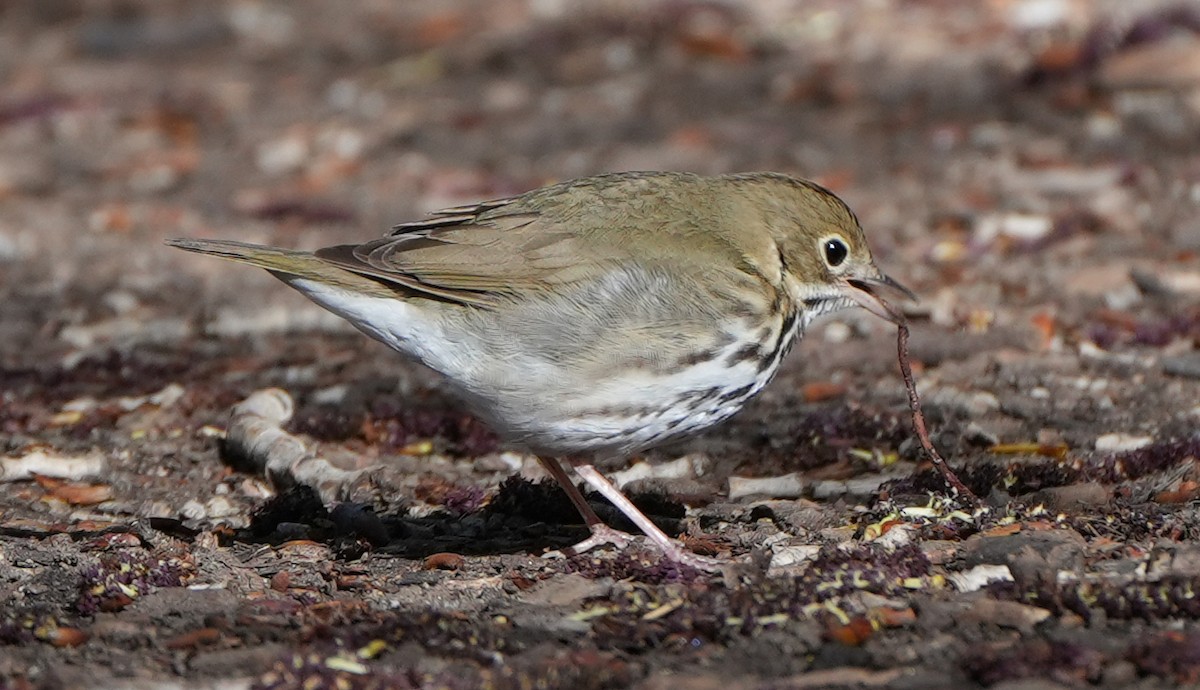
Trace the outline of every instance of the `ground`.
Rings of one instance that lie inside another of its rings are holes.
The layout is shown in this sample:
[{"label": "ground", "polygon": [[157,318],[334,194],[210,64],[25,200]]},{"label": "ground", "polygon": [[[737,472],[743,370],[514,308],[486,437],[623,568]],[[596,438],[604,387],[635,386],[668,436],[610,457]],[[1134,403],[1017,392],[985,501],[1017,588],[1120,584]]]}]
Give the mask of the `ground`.
[{"label": "ground", "polygon": [[[505,0],[335,3],[57,0],[0,7],[0,687],[452,688],[1166,687],[1200,682],[1200,475],[1200,6],[1190,3],[1059,0],[842,0],[747,2]],[[583,174],[632,169],[787,172],[822,182],[855,208],[882,267],[916,292],[912,353],[934,440],[985,506],[954,500],[924,461],[910,426],[891,327],[863,312],[843,312],[811,327],[775,381],[737,418],[703,436],[611,469],[663,527],[730,565],[711,576],[662,563],[651,550],[544,559],[585,534],[563,495],[537,480],[536,464],[464,413],[438,380],[305,301],[263,272],[165,248],[165,237],[224,237],[304,248],[367,239],[439,207],[501,196]],[[368,469],[337,496],[270,483],[225,439],[231,408],[257,390],[282,388],[297,407],[285,429],[314,453],[345,469]]]}]

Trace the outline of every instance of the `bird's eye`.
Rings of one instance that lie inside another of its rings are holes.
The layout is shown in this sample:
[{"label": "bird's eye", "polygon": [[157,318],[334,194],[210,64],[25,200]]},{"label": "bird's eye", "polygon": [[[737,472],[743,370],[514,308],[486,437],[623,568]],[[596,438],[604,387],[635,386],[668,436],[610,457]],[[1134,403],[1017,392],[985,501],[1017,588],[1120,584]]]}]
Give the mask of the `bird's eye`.
[{"label": "bird's eye", "polygon": [[847,257],[849,251],[846,245],[842,240],[834,238],[825,240],[823,246],[825,259],[829,266],[836,267],[842,264]]}]

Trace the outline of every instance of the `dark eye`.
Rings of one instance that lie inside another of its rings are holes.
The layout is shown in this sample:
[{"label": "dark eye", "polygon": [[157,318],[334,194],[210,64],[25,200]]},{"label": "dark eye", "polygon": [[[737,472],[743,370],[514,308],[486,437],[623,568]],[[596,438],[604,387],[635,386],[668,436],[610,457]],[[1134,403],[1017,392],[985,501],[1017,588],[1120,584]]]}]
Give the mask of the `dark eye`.
[{"label": "dark eye", "polygon": [[825,259],[831,267],[836,267],[843,263],[848,254],[848,249],[845,243],[838,239],[830,239],[825,241],[824,246]]}]

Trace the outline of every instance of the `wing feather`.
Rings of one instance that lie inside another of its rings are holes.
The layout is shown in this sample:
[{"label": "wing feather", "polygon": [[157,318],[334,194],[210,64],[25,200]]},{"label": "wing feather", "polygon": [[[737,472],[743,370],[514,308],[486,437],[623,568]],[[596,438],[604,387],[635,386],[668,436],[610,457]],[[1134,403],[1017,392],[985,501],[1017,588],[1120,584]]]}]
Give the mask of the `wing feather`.
[{"label": "wing feather", "polygon": [[[338,267],[408,288],[436,298],[484,308],[494,307],[514,298],[544,294],[561,285],[603,277],[631,260],[649,268],[666,261],[676,266],[693,264],[698,272],[745,263],[746,257],[728,237],[709,231],[712,226],[734,225],[732,197],[715,195],[702,179],[689,174],[643,174],[601,176],[542,188],[520,196],[443,209],[425,220],[397,225],[387,236],[361,244],[332,247],[316,251],[316,256]],[[659,233],[685,239],[689,252],[664,254]]]}]

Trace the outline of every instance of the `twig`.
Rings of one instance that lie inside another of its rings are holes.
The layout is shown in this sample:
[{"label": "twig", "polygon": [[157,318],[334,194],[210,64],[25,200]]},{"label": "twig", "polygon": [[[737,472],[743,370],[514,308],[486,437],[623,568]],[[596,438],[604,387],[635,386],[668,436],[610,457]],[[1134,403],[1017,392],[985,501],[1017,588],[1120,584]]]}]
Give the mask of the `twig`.
[{"label": "twig", "polygon": [[934,447],[929,436],[909,360],[908,346],[909,328],[904,318],[897,313],[898,318],[895,322],[898,329],[897,343],[899,364],[906,388],[914,427],[921,445],[948,485],[959,495],[977,504],[981,501],[957,476]]}]

